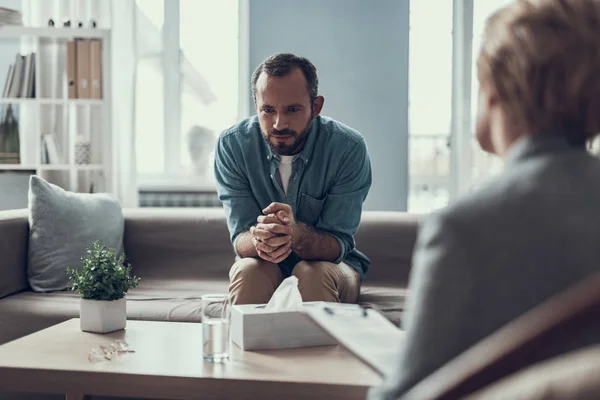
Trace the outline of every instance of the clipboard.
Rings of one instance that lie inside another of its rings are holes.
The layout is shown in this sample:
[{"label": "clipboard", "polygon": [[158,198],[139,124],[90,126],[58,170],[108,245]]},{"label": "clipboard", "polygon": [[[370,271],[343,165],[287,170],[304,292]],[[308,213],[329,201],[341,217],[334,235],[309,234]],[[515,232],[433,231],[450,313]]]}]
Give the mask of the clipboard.
[{"label": "clipboard", "polygon": [[394,370],[398,363],[400,350],[404,343],[404,332],[375,310],[361,307],[357,305],[353,307],[336,308],[324,305],[305,309],[305,315],[321,328],[342,346],[352,353],[380,375],[384,376]]}]

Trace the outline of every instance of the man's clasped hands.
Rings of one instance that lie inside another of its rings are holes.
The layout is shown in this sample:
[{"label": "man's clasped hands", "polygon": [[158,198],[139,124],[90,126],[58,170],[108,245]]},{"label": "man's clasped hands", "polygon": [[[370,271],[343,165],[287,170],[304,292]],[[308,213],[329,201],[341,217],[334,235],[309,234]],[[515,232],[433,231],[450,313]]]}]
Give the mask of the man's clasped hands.
[{"label": "man's clasped hands", "polygon": [[287,204],[274,202],[263,210],[263,215],[258,216],[256,225],[250,228],[250,232],[252,236],[252,242],[256,250],[259,257],[264,260],[277,264],[281,262],[287,258],[293,250],[292,246],[295,230],[297,223],[294,217],[291,207]]}]

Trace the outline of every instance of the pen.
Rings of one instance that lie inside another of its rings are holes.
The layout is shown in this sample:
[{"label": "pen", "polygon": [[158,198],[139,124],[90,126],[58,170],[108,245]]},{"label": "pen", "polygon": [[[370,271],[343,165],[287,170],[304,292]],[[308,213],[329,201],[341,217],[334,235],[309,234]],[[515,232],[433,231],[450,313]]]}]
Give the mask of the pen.
[{"label": "pen", "polygon": [[[368,309],[372,307],[368,306],[365,306],[361,305],[360,308],[361,308],[363,317],[367,317],[368,315]],[[328,307],[324,307],[324,311],[329,314],[332,315],[336,314],[332,311],[334,310]]]}]

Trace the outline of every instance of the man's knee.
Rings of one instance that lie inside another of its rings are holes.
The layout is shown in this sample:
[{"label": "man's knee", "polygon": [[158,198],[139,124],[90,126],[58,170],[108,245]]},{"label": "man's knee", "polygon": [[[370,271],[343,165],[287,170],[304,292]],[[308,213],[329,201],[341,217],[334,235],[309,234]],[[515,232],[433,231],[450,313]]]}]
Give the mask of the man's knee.
[{"label": "man's knee", "polygon": [[333,280],[331,269],[337,267],[336,264],[323,261],[302,261],[294,267],[292,274],[298,278],[299,282],[302,282],[306,284],[311,284],[322,285],[328,280]]},{"label": "man's knee", "polygon": [[309,262],[303,261],[294,266],[292,274],[298,278],[298,287],[303,301],[323,301],[338,302],[339,298],[337,289],[335,279],[331,273],[331,269],[337,267],[333,263],[318,261]]},{"label": "man's knee", "polygon": [[256,258],[244,258],[237,261],[232,267],[230,271],[230,284],[229,289],[233,304],[258,304],[267,303],[282,279],[282,275],[278,265]]},{"label": "man's knee", "polygon": [[294,268],[293,273],[298,279],[299,290],[304,301],[323,301],[353,303],[357,301],[360,290],[360,280],[357,273],[350,267],[344,263],[338,264],[322,261],[314,261],[308,262],[304,261],[297,264]]}]

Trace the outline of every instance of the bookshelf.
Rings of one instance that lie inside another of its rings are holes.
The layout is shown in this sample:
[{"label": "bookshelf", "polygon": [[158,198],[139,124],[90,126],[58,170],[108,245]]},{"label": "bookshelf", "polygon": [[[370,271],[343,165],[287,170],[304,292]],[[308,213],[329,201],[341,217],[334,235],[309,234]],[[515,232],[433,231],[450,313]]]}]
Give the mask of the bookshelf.
[{"label": "bookshelf", "polygon": [[[111,170],[113,152],[111,102],[111,31],[107,29],[44,27],[2,26],[0,30],[0,42],[13,41],[19,45],[21,54],[33,53],[34,65],[33,74],[35,93],[33,98],[0,98],[0,107],[6,108],[9,104],[19,108],[20,164],[0,164],[0,176],[9,171],[35,174],[70,191],[85,192],[104,192],[115,193]],[[102,99],[83,98],[68,98],[66,63],[67,42],[76,39],[101,39]],[[89,148],[89,159],[84,163],[77,163],[76,148],[82,140]],[[48,135],[55,144],[61,156],[50,161],[47,146]],[[0,75],[0,80],[7,78]]]}]

